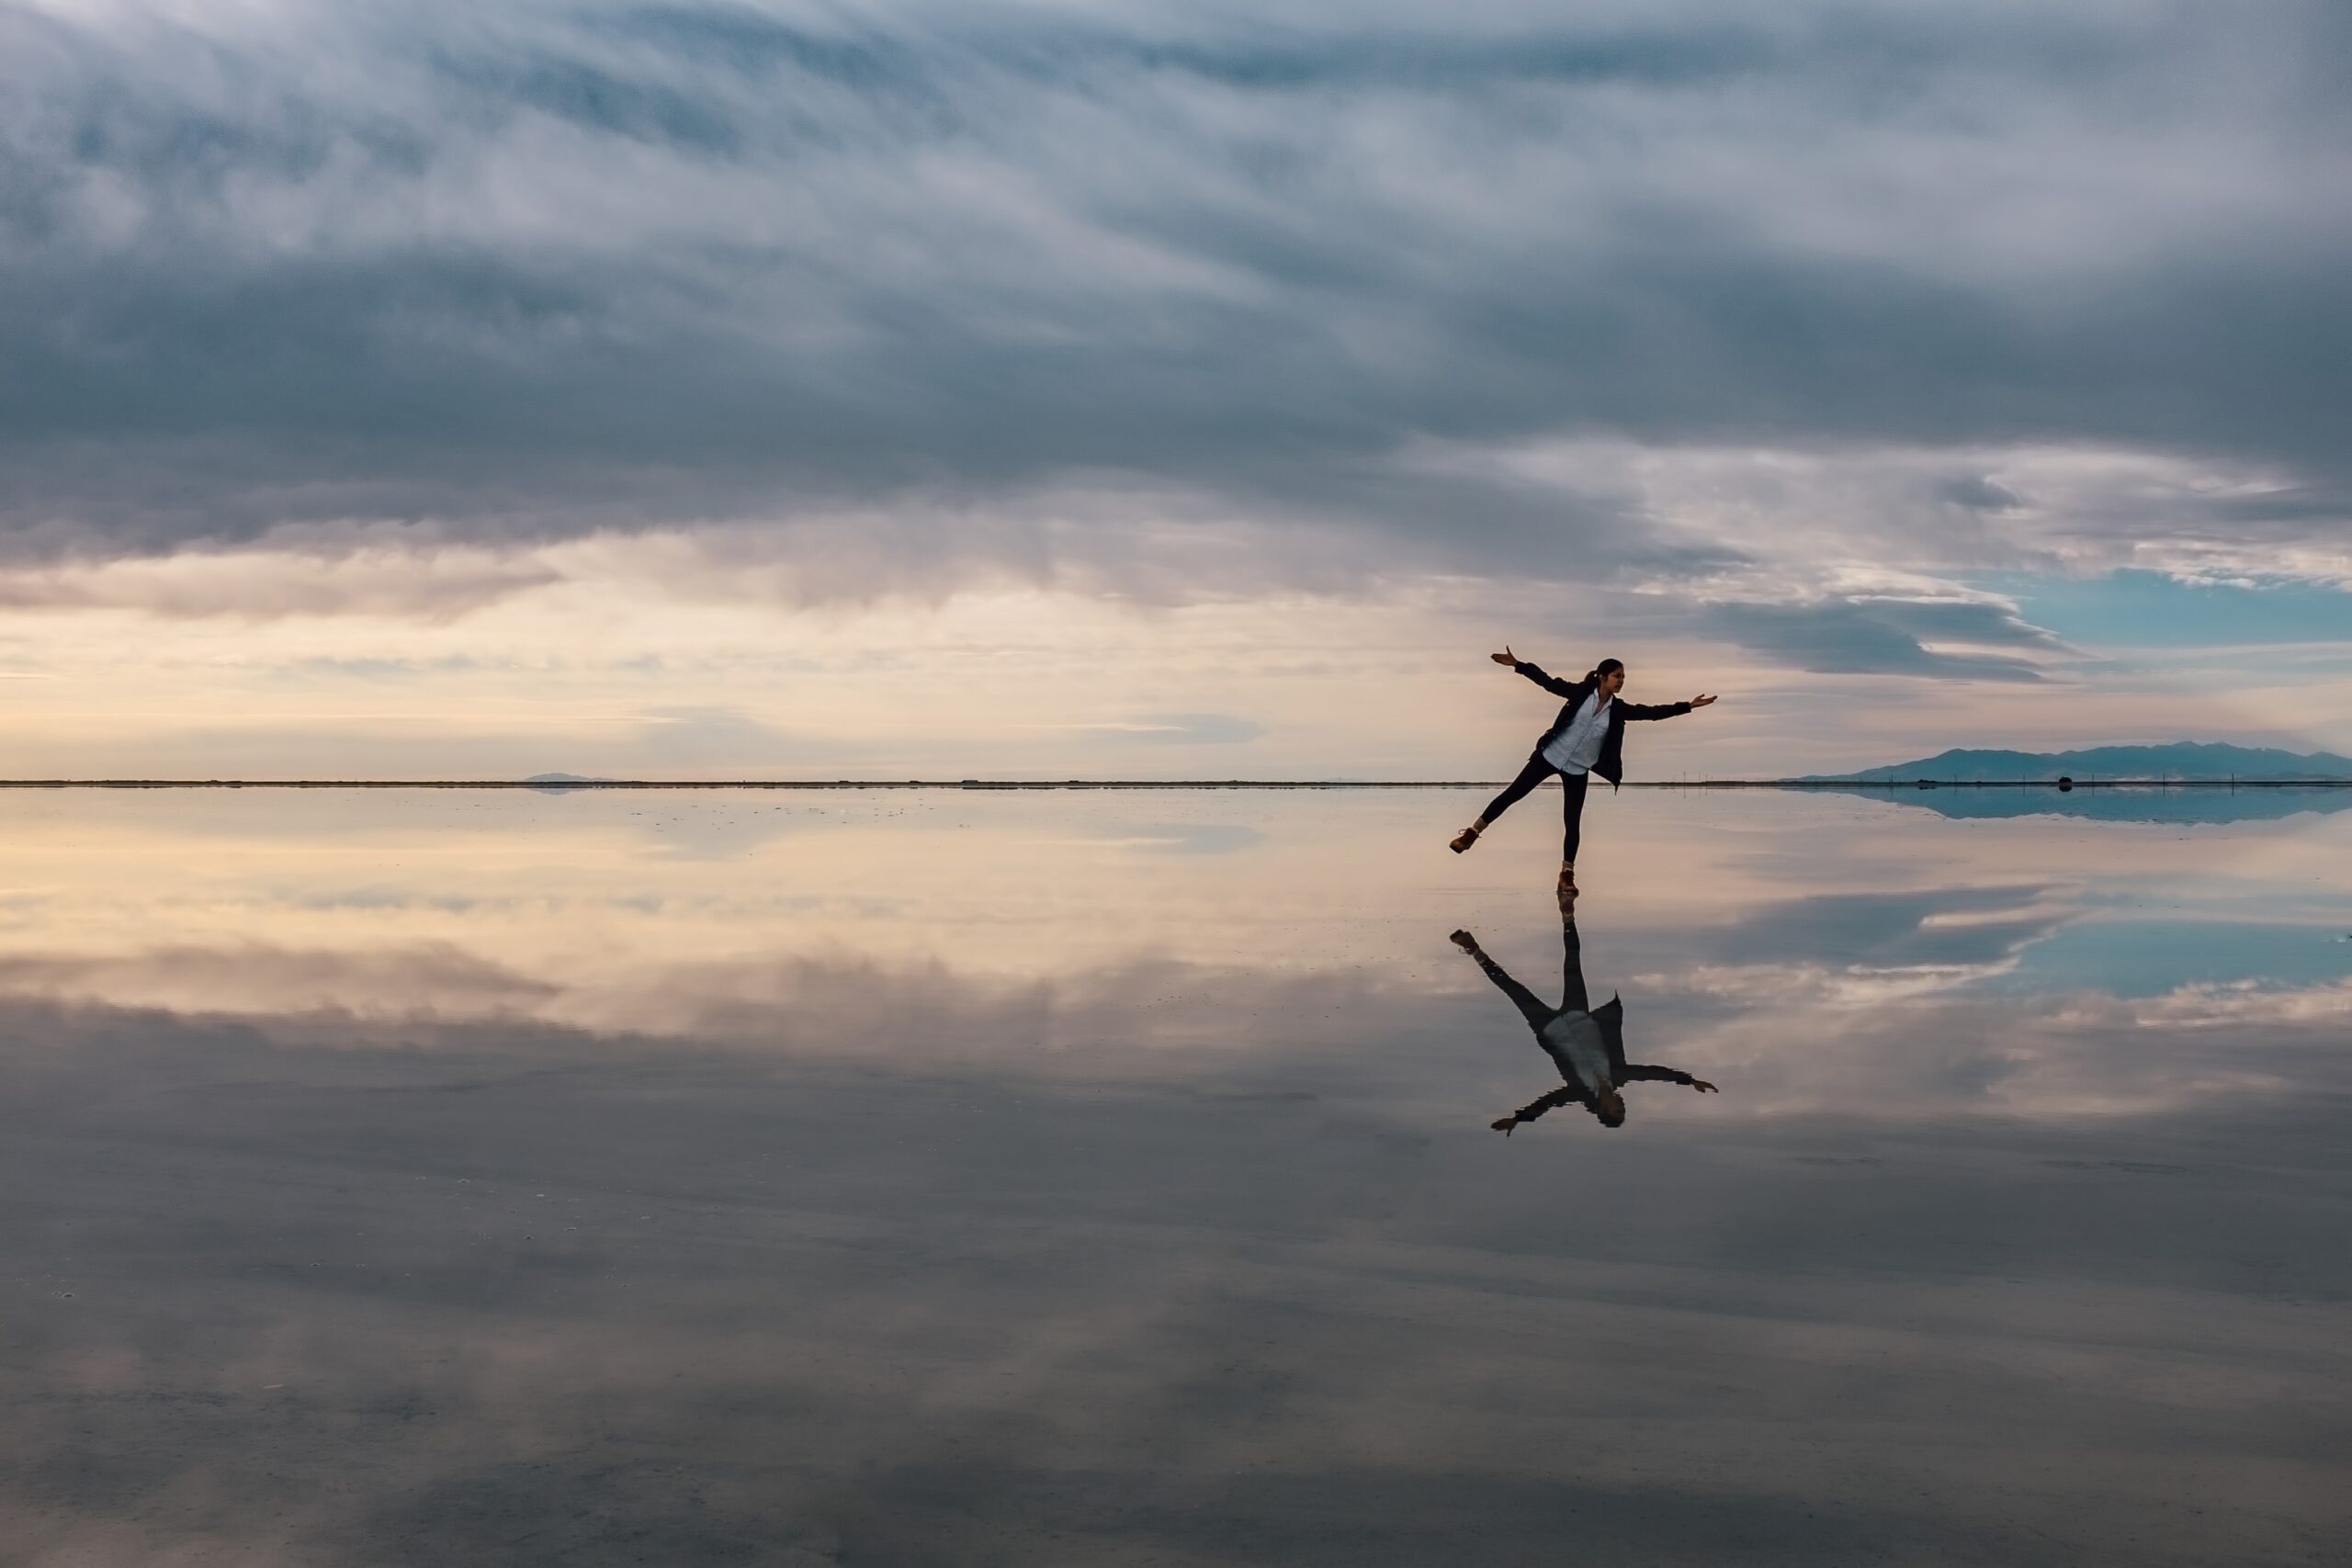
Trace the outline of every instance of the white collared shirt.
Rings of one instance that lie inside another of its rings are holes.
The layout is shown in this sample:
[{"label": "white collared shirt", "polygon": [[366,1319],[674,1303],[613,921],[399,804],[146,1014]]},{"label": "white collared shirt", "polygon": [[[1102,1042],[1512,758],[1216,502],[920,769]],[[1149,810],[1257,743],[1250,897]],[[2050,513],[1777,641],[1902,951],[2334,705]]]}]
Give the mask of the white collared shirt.
[{"label": "white collared shirt", "polygon": [[1607,1043],[1599,1021],[1588,1011],[1560,1013],[1539,1031],[1539,1042],[1561,1070],[1564,1077],[1596,1095],[1612,1086]]},{"label": "white collared shirt", "polygon": [[1589,694],[1569,725],[1543,749],[1544,760],[1565,773],[1585,774],[1599,760],[1609,725],[1609,700],[1597,689]]}]

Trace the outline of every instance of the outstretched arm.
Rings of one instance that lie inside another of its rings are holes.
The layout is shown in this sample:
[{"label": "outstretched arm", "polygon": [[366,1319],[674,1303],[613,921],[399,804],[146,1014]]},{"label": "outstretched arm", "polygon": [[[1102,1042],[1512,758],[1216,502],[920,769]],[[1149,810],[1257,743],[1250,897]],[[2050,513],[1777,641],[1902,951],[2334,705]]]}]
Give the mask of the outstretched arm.
[{"label": "outstretched arm", "polygon": [[1627,721],[1654,720],[1680,716],[1714,703],[1718,698],[1711,694],[1701,694],[1688,701],[1664,705],[1645,705],[1621,701],[1620,705]]},{"label": "outstretched arm", "polygon": [[1491,655],[1493,660],[1515,671],[1553,694],[1566,698],[1577,690],[1573,683],[1549,674],[1532,661],[1517,658],[1507,646],[1503,651]]}]

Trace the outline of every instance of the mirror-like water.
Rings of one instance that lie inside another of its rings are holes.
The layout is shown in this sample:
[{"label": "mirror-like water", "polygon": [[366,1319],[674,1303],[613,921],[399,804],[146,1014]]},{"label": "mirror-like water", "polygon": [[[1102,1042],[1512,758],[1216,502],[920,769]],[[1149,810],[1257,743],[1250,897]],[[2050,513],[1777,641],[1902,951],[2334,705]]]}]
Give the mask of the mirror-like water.
[{"label": "mirror-like water", "polygon": [[2342,1550],[2352,1385],[2352,818],[2335,795],[2153,820],[1970,814],[1900,796],[1635,792],[1593,802],[1573,923],[1550,900],[1552,825],[1531,807],[1460,859],[1442,847],[1477,802],[1456,793],[236,794],[0,796],[0,1233],[6,1248],[0,1509],[26,1562],[233,1563],[2310,1562]]}]

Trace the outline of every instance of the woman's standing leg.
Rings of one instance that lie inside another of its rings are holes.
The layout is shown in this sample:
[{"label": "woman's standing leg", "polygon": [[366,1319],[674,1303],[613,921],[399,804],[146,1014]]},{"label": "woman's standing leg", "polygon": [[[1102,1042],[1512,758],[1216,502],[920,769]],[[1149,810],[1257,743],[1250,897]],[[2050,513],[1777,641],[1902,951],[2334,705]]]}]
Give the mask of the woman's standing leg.
[{"label": "woman's standing leg", "polygon": [[1562,867],[1558,890],[1565,895],[1577,892],[1573,868],[1580,845],[1580,821],[1589,783],[1589,773],[1562,773],[1561,780],[1563,790],[1564,830]]},{"label": "woman's standing leg", "polygon": [[1474,824],[1453,840],[1451,846],[1457,853],[1465,851],[1492,821],[1557,770],[1539,755],[1532,756],[1517,776],[1493,799]]}]

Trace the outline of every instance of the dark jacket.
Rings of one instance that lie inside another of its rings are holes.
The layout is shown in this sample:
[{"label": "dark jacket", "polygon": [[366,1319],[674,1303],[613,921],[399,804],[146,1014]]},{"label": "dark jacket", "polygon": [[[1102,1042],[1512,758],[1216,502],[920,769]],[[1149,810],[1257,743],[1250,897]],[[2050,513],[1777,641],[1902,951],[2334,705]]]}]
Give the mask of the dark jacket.
[{"label": "dark jacket", "polygon": [[[1609,704],[1609,722],[1600,756],[1590,772],[1610,781],[1613,786],[1622,783],[1622,742],[1625,722],[1654,720],[1687,714],[1693,710],[1688,702],[1652,705],[1631,703],[1619,698]],[[1591,676],[1572,683],[1551,675],[1529,660],[1519,660],[1514,667],[1517,672],[1566,701],[1558,715],[1531,752],[1531,758],[1540,757],[1545,747],[1571,725],[1579,707],[1591,694],[1596,683]]]}]

